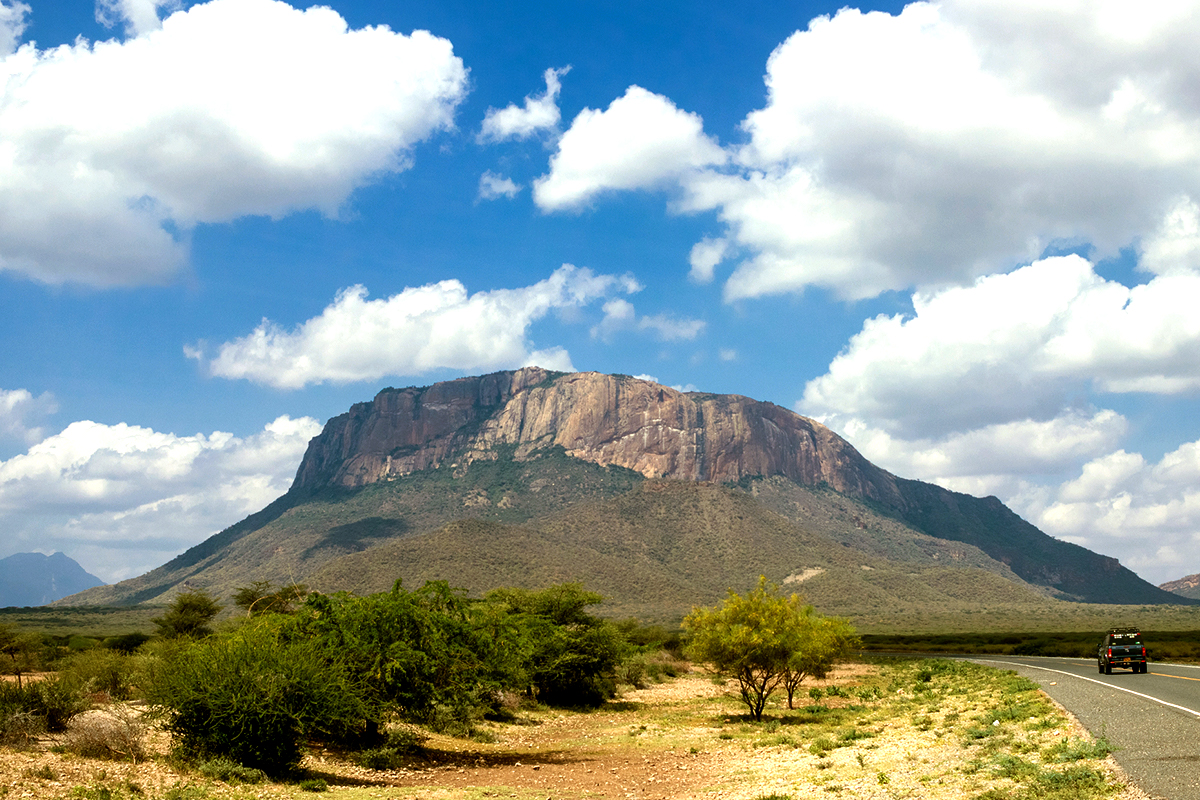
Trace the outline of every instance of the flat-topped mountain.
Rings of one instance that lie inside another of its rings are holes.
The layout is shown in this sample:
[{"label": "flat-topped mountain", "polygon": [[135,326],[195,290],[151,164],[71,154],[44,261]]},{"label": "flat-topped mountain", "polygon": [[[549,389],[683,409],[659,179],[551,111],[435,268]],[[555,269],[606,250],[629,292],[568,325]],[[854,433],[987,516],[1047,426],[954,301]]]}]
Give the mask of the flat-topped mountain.
[{"label": "flat-topped mountain", "polygon": [[[379,591],[401,576],[408,583],[440,578],[477,593],[501,585],[537,585],[566,580],[603,584],[627,613],[682,614],[690,603],[712,603],[740,576],[749,587],[760,573],[776,581],[804,579],[806,594],[851,614],[853,601],[910,604],[918,594],[930,603],[970,603],[970,590],[952,597],[914,591],[914,581],[927,586],[973,586],[992,599],[1016,595],[1110,603],[1195,603],[1153,586],[1107,557],[1045,535],[992,497],[981,499],[895,476],[865,460],[850,444],[821,424],[770,403],[739,396],[680,391],[628,376],[526,369],[384,391],[331,420],[310,443],[288,495],[143,576],[69,598],[66,602],[106,604],[160,601],[185,581],[225,595],[255,580],[307,582],[322,590]],[[716,550],[730,554],[719,568],[696,568]],[[622,565],[635,565],[639,580],[622,579]],[[645,494],[647,485],[673,488]],[[742,496],[740,501],[717,499],[730,493]]]},{"label": "flat-topped mountain", "polygon": [[515,445],[518,460],[526,453],[549,446],[561,446],[569,456],[605,466],[618,465],[649,477],[733,484],[747,477],[781,475],[802,485],[825,485],[839,492],[892,505],[903,504],[893,476],[869,463],[848,443],[821,424],[773,404],[740,396],[687,393],[628,376],[593,373],[557,374],[535,367],[449,381],[428,387],[382,390],[372,402],[356,404],[349,412],[332,419],[311,443],[296,475],[295,489],[329,486],[357,487],[456,462],[494,458],[497,446]]}]

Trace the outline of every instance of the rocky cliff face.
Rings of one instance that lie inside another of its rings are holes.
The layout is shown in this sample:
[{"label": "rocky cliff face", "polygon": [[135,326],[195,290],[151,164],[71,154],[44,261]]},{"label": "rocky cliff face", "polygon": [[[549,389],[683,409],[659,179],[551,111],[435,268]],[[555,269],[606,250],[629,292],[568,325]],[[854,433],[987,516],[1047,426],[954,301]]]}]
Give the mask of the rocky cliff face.
[{"label": "rocky cliff face", "polygon": [[1196,599],[1200,599],[1200,574],[1193,574],[1177,580],[1161,584],[1159,588],[1181,596]]},{"label": "rocky cliff face", "polygon": [[746,476],[782,475],[802,485],[827,485],[843,494],[871,499],[892,507],[904,505],[893,476],[867,462],[855,449],[823,425],[770,403],[739,396],[680,392],[648,381],[598,373],[555,374],[533,367],[435,384],[430,387],[382,390],[371,403],[356,404],[348,413],[331,419],[321,434],[311,442],[292,488],[306,489],[327,485],[356,487],[433,467],[493,457],[497,446],[515,445],[517,459],[537,448],[559,445],[574,457],[600,464],[622,466],[649,477],[732,483]]}]

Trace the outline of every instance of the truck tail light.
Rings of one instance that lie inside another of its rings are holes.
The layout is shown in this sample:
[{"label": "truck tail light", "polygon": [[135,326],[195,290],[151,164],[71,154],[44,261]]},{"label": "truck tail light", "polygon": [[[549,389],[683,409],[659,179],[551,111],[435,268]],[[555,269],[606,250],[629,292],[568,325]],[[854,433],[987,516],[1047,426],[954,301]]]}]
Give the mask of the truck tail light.
[{"label": "truck tail light", "polygon": [[1146,649],[1143,645],[1142,650],[1142,656],[1145,657],[1147,653]]},{"label": "truck tail light", "polygon": [[1110,646],[1107,650],[1107,657],[1110,658],[1111,658],[1112,652],[1112,650]]}]

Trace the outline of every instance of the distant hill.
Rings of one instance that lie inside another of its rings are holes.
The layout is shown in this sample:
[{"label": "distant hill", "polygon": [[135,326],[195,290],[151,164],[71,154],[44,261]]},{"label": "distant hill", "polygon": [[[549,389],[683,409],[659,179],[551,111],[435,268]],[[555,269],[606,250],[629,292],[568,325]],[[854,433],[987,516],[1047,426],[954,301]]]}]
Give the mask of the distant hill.
[{"label": "distant hill", "polygon": [[1200,599],[1200,574],[1193,574],[1177,580],[1161,584],[1159,588],[1186,598],[1196,599]]},{"label": "distant hill", "polygon": [[61,552],[49,556],[39,553],[21,553],[0,559],[0,607],[25,607],[45,605],[62,598],[104,584],[102,580],[88,573],[75,561]]},{"label": "distant hill", "polygon": [[1194,602],[1148,584],[1115,560],[1047,536],[992,498],[977,498],[893,475],[873,465],[830,429],[781,407],[740,396],[682,392],[625,375],[563,374],[528,368],[418,387],[388,390],[332,419],[310,444],[289,494],[144,576],[70,597],[63,604],[125,604],[163,601],[185,582],[225,595],[255,580],[306,582],[324,590],[377,591],[401,576],[408,583],[440,578],[476,592],[500,585],[538,585],[557,580],[581,580],[632,613],[670,613],[716,598],[729,586],[750,586],[758,574],[799,584],[824,610],[929,604],[936,607],[1056,599],[1135,604]]}]

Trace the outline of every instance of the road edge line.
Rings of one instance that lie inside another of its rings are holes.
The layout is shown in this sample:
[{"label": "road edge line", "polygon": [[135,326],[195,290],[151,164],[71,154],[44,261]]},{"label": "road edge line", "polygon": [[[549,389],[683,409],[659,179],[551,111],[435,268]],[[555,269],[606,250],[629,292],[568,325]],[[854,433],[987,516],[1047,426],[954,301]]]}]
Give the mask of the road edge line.
[{"label": "road edge line", "polygon": [[989,659],[970,659],[968,660],[997,664],[1004,664],[1010,667],[1019,666],[1051,672],[1094,683],[1101,686],[1131,694],[1161,705],[1179,710],[1200,718],[1200,712],[1189,708],[1168,702],[1145,694],[1090,678],[1064,671],[1050,668],[1026,664],[1015,664],[1008,662]]}]

